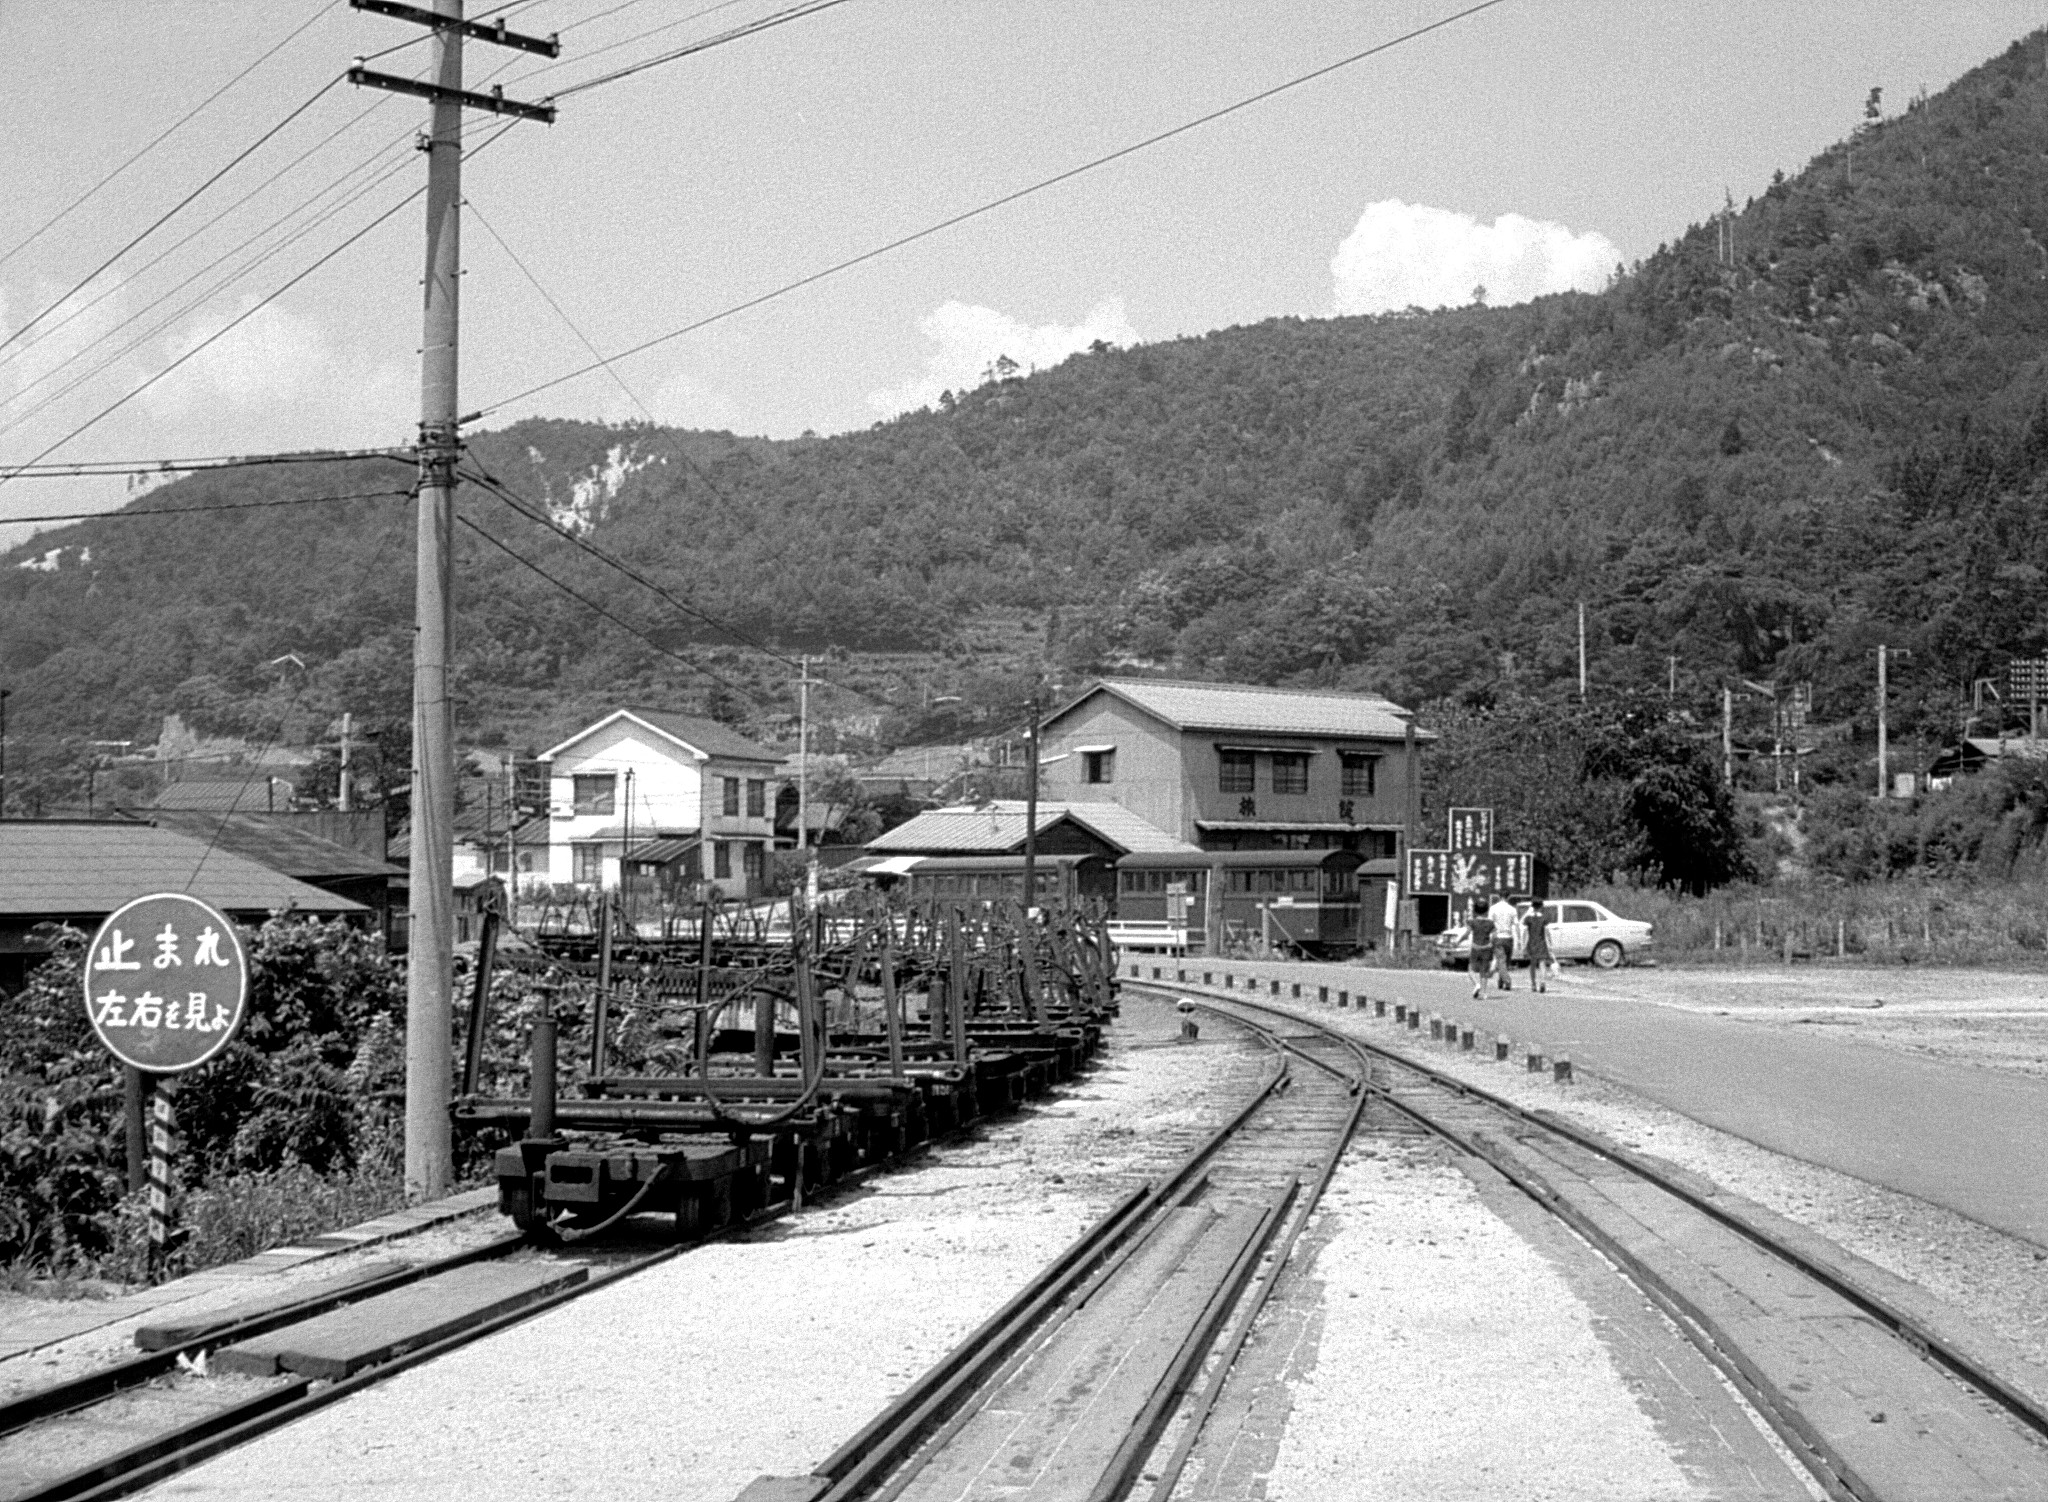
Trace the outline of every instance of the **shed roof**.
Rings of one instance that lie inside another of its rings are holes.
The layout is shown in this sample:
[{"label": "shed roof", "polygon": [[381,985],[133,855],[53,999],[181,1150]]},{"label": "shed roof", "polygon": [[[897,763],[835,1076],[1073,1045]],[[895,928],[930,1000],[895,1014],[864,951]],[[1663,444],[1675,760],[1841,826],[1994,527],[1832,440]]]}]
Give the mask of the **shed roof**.
[{"label": "shed roof", "polygon": [[539,755],[546,761],[622,717],[629,718],[708,757],[775,763],[782,759],[780,754],[754,742],[715,720],[679,712],[639,707],[617,709]]},{"label": "shed roof", "polygon": [[[984,806],[957,806],[924,812],[869,842],[868,849],[877,853],[934,851],[1007,852],[1019,847],[1024,840],[1026,805],[1019,800],[996,800]],[[1195,850],[1118,804],[1103,802],[1040,802],[1037,829],[1040,834],[1063,819],[1071,819],[1123,851],[1191,852]]]},{"label": "shed roof", "polygon": [[[1101,679],[1047,718],[1049,724],[1100,690],[1112,694],[1179,729],[1312,735],[1400,740],[1406,733],[1413,712],[1377,695],[1165,680]],[[1433,733],[1417,730],[1418,739],[1434,739]]]},{"label": "shed roof", "polygon": [[291,876],[311,880],[327,878],[400,874],[397,867],[344,845],[258,813],[215,813],[199,809],[149,809],[151,823],[246,857]]},{"label": "shed roof", "polygon": [[20,917],[105,914],[136,897],[159,891],[182,891],[234,913],[263,913],[286,908],[320,914],[365,912],[364,905],[335,895],[237,853],[169,829],[127,821],[42,821],[0,820],[0,915]]}]

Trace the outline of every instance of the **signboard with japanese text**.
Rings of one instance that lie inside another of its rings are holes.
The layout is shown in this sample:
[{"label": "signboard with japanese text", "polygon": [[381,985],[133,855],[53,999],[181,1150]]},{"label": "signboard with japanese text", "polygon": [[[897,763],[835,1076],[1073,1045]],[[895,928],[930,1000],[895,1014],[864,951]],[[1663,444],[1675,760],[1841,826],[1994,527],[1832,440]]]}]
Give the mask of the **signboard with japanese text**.
[{"label": "signboard with japanese text", "polygon": [[1448,848],[1408,850],[1404,876],[1408,894],[1438,894],[1460,899],[1525,896],[1534,891],[1534,863],[1532,853],[1492,850],[1493,812],[1490,808],[1456,808],[1448,811]]},{"label": "signboard with japanese text", "polygon": [[93,939],[83,972],[88,1019],[103,1044],[122,1062],[152,1075],[178,1074],[198,1067],[219,1054],[242,1024],[247,1004],[248,966],[233,924],[209,904],[183,893],[158,893],[132,900],[109,916]]},{"label": "signboard with japanese text", "polygon": [[1451,808],[1447,815],[1449,848],[1452,852],[1491,851],[1493,839],[1493,810],[1489,808]]}]

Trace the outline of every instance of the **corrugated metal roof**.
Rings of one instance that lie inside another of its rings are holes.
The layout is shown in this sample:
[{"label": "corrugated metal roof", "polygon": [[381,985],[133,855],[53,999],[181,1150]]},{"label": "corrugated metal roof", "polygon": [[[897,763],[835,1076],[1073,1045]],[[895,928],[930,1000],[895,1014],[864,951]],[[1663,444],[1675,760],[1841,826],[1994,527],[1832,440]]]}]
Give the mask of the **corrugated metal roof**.
[{"label": "corrugated metal roof", "polygon": [[26,917],[66,914],[103,914],[136,897],[159,891],[185,891],[229,912],[252,913],[288,908],[319,914],[367,912],[361,904],[341,898],[236,853],[174,831],[137,823],[0,820],[0,914]]},{"label": "corrugated metal roof", "polygon": [[638,707],[628,707],[605,716],[542,754],[543,759],[550,758],[608,724],[622,714],[630,716],[712,757],[775,763],[782,759],[781,754],[752,741],[717,721],[672,711]]},{"label": "corrugated metal roof", "polygon": [[[1402,739],[1412,713],[1382,697],[1351,693],[1270,688],[1251,685],[1198,683],[1181,681],[1104,679],[1093,685],[1047,720],[1048,724],[1098,690],[1104,690],[1181,729]],[[1420,739],[1434,739],[1431,733],[1417,730]]]},{"label": "corrugated metal roof", "polygon": [[657,839],[637,845],[625,854],[624,859],[629,863],[665,865],[679,859],[685,854],[701,845],[701,838],[676,836]]},{"label": "corrugated metal roof", "polygon": [[304,830],[251,813],[222,814],[190,809],[150,809],[152,823],[249,858],[293,877],[310,879],[398,874],[395,866]]},{"label": "corrugated metal roof", "polygon": [[[1026,805],[1018,800],[998,800],[982,807],[955,807],[926,811],[869,842],[867,849],[874,852],[917,852],[942,851],[1003,853],[1017,849],[1024,841]],[[1038,808],[1038,833],[1069,817],[1125,851],[1181,852],[1194,850],[1118,804],[1041,802]]]}]

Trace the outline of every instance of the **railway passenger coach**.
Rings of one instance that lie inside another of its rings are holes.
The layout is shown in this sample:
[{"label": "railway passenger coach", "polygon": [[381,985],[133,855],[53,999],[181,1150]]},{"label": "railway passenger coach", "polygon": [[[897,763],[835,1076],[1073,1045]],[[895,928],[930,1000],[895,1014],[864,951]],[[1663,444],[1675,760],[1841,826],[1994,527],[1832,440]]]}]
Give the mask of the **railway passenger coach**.
[{"label": "railway passenger coach", "polygon": [[[1362,888],[1376,892],[1392,874],[1393,861],[1367,862],[1357,850],[1208,851],[1197,854],[1128,854],[1117,862],[1116,918],[1123,923],[1163,923],[1186,932],[1187,947],[1199,947],[1206,932],[1212,880],[1221,884],[1222,939],[1226,950],[1260,945],[1262,938],[1276,948],[1325,957],[1355,953],[1378,935],[1379,912],[1363,913]],[[1382,880],[1361,882],[1361,867],[1367,876]]]},{"label": "railway passenger coach", "polygon": [[[1015,854],[963,857],[907,856],[891,857],[869,867],[865,873],[880,887],[905,891],[914,902],[930,898],[960,902],[1016,901],[1022,894],[1024,858]],[[1094,855],[1044,854],[1035,857],[1036,905],[1054,901],[1074,908],[1091,899],[1110,905],[1115,893],[1115,871],[1109,858]]]}]

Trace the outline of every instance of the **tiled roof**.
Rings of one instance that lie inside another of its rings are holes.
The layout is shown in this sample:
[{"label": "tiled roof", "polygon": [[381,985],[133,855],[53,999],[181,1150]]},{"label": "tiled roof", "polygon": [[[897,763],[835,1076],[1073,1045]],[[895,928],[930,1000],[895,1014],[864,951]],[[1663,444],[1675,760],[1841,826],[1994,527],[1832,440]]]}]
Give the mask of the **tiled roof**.
[{"label": "tiled roof", "polygon": [[256,813],[221,814],[189,809],[150,809],[151,822],[256,861],[288,875],[308,879],[398,874],[393,866],[330,840]]},{"label": "tiled roof", "polygon": [[136,897],[160,891],[183,891],[233,913],[261,913],[289,907],[317,914],[364,912],[363,905],[336,896],[234,852],[175,831],[132,822],[48,821],[0,820],[0,915],[21,916],[105,914]]},{"label": "tiled roof", "polygon": [[263,812],[290,809],[294,795],[294,784],[280,777],[273,783],[264,776],[244,779],[205,779],[174,782],[162,789],[150,805],[154,808],[230,812]]},{"label": "tiled roof", "polygon": [[[1292,690],[1245,685],[1156,680],[1101,679],[1048,719],[1054,719],[1101,688],[1180,729],[1363,737],[1379,739],[1402,739],[1412,713],[1382,697],[1344,692]],[[1417,732],[1422,739],[1434,739],[1428,732]]]},{"label": "tiled roof", "polygon": [[603,717],[541,755],[551,757],[624,713],[712,757],[775,763],[782,760],[782,754],[752,741],[719,722],[706,718],[671,711],[637,707],[628,707]]},{"label": "tiled roof", "polygon": [[[876,853],[911,852],[1007,853],[1022,847],[1025,829],[1025,804],[1014,800],[998,800],[981,807],[963,806],[926,811],[869,842],[867,849]],[[1194,849],[1117,804],[1041,802],[1038,808],[1038,833],[1069,817],[1123,850],[1177,853]]]}]

